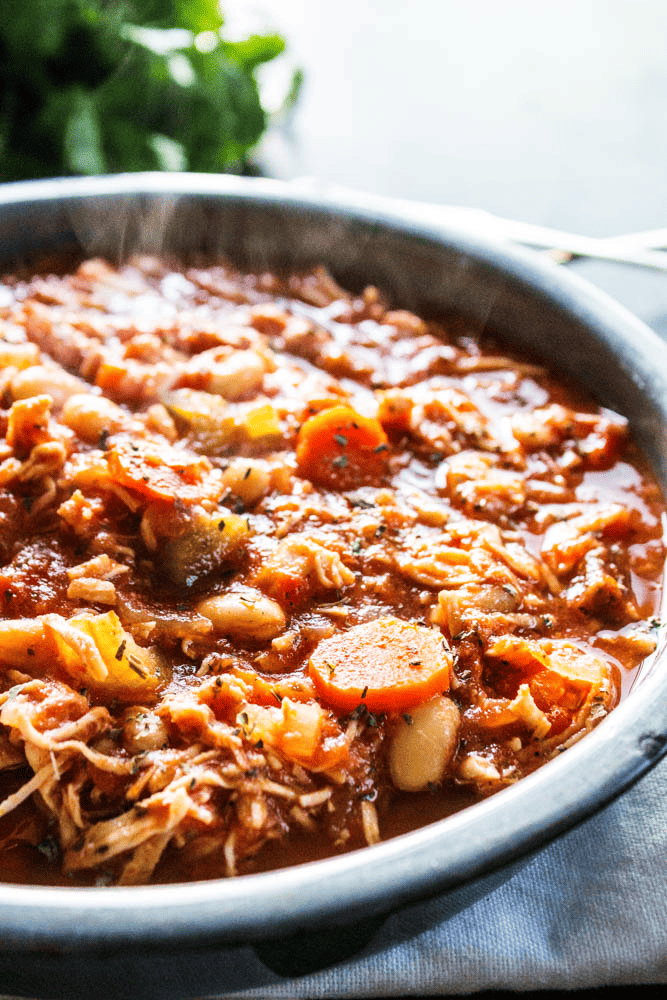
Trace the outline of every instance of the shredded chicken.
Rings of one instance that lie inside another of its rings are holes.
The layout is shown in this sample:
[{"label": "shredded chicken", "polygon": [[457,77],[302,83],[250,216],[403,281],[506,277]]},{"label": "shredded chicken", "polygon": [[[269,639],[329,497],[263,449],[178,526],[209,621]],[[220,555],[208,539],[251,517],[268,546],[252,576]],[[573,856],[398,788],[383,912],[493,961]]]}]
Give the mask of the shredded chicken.
[{"label": "shredded chicken", "polygon": [[387,301],[377,287],[347,293],[323,267],[292,275],[246,274],[223,262],[178,264],[144,254],[119,267],[95,258],[69,274],[7,278],[0,327],[0,766],[5,784],[0,851],[8,877],[29,879],[38,846],[63,883],[109,885],[241,875],[298,857],[374,845],[384,837],[389,810],[394,829],[450,812],[472,793],[481,798],[512,783],[584,736],[617,704],[621,670],[634,671],[653,650],[664,552],[661,525],[665,503],[633,446],[623,418],[593,407],[529,362],[485,350],[462,319],[428,320]]}]

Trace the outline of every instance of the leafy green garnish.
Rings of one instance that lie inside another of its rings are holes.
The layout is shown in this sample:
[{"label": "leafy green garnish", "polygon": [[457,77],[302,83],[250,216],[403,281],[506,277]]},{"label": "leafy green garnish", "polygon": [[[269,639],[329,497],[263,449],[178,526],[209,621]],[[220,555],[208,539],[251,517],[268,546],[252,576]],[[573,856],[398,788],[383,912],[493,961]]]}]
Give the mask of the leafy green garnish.
[{"label": "leafy green garnish", "polygon": [[149,170],[239,171],[248,165],[248,154],[267,127],[267,113],[261,102],[255,70],[284,52],[284,39],[278,34],[253,35],[238,41],[226,41],[218,0],[2,0],[0,7],[0,179],[4,181],[60,175]]}]

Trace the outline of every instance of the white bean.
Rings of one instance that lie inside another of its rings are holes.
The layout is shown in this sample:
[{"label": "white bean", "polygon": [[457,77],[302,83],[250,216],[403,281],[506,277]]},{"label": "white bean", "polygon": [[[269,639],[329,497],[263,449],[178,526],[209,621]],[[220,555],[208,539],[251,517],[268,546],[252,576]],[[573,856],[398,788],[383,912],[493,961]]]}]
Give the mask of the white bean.
[{"label": "white bean", "polygon": [[212,596],[201,601],[197,607],[199,613],[210,620],[217,631],[226,636],[240,640],[249,639],[259,641],[266,641],[278,635],[284,630],[286,623],[285,615],[277,602],[257,591],[250,588]]},{"label": "white bean", "polygon": [[222,480],[226,487],[248,507],[260,500],[268,491],[271,483],[270,472],[266,463],[261,460],[240,458],[232,461],[223,474]]},{"label": "white bean", "polygon": [[125,711],[122,737],[123,745],[128,752],[136,754],[160,749],[168,744],[168,735],[166,727],[162,719],[153,712],[140,706],[132,706]]},{"label": "white bean", "polygon": [[227,400],[235,400],[256,393],[261,388],[266,369],[263,359],[254,351],[249,350],[236,352],[223,361],[212,365],[209,387],[209,391],[220,395]]},{"label": "white bean", "polygon": [[130,423],[130,419],[118,405],[102,396],[96,396],[86,393],[77,393],[69,398],[66,402],[62,414],[62,421],[84,440],[93,443],[98,441],[104,431],[112,433],[119,430]]},{"label": "white bean", "polygon": [[184,384],[189,385],[194,378],[196,387],[218,395],[229,401],[233,401],[252,396],[261,389],[264,377],[267,371],[272,370],[270,358],[252,349],[238,350],[221,357],[219,349],[215,348],[203,352],[190,359],[183,368]]},{"label": "white bean", "polygon": [[73,393],[81,392],[86,386],[82,379],[63,370],[37,364],[19,371],[11,380],[11,397],[16,400],[25,399],[45,393],[51,396],[56,407],[61,407]]},{"label": "white bean", "polygon": [[0,368],[4,369],[12,366],[18,370],[25,369],[38,364],[40,351],[37,346],[31,342],[22,342],[16,343],[8,342],[3,339],[0,342]]},{"label": "white bean", "polygon": [[389,759],[391,777],[396,788],[405,791],[421,791],[441,780],[447,766],[455,753],[460,723],[460,714],[456,705],[447,697],[439,696],[421,705],[399,721],[390,746]]}]

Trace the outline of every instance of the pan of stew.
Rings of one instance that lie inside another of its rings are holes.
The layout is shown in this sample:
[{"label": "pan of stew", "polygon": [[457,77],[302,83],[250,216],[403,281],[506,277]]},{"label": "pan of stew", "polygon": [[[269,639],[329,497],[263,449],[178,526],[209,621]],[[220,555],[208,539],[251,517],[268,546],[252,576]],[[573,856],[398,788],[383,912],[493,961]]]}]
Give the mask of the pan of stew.
[{"label": "pan of stew", "polygon": [[623,791],[663,755],[667,733],[667,680],[661,627],[667,431],[667,349],[655,335],[610,299],[548,262],[456,232],[434,229],[271,181],[192,175],[137,175],[6,185],[0,192],[0,849],[0,990],[49,997],[54,980],[71,997],[118,995],[177,996],[261,985],[276,973],[292,976],[339,961],[367,942],[390,910],[436,893],[485,890],[524,857]]}]

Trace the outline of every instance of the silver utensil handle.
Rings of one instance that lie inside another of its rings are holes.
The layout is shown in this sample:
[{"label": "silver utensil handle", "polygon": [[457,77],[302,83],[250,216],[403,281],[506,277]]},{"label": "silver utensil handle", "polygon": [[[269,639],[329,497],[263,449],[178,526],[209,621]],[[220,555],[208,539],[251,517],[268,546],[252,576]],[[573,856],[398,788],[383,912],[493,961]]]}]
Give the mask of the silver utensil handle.
[{"label": "silver utensil handle", "polygon": [[321,181],[311,177],[300,177],[290,182],[293,187],[305,193],[344,198],[348,203],[380,211],[385,211],[434,226],[454,225],[496,240],[513,242],[534,248],[549,251],[551,257],[559,263],[582,257],[638,266],[667,272],[667,253],[659,249],[667,246],[667,228],[608,238],[589,237],[535,224],[501,217],[482,209],[460,206],[440,205],[376,195]]}]

